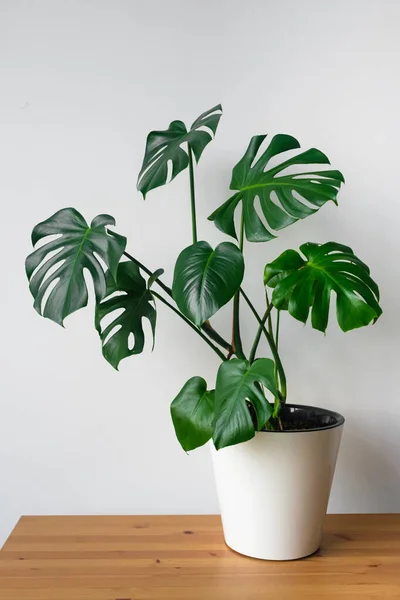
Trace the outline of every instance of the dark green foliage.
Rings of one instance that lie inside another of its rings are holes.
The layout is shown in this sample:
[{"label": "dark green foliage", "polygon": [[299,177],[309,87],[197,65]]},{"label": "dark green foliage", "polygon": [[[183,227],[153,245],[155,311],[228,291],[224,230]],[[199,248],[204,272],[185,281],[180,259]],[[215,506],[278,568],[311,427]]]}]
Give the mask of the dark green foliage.
[{"label": "dark green foliage", "polygon": [[224,242],[218,245],[214,251],[207,242],[201,241],[186,248],[178,257],[175,268],[172,290],[174,299],[182,313],[198,326],[200,326],[230,300],[237,291],[242,281],[244,272],[244,263],[242,254],[236,246],[229,242]]},{"label": "dark green foliage", "polygon": [[287,250],[271,263],[266,265],[264,275],[264,283],[274,289],[272,299],[274,306],[279,309],[287,309],[291,315],[306,324],[311,308],[311,323],[314,328],[324,332],[327,328],[331,295],[332,291],[336,293],[336,312],[339,325],[344,332],[367,325],[378,318],[382,312],[379,303],[379,288],[370,276],[369,268],[360,259],[355,256],[351,248],[334,242],[324,244],[306,243],[299,248],[306,258],[302,258],[300,254],[293,250]]},{"label": "dark green foliage", "polygon": [[[297,221],[315,213],[320,207],[330,200],[336,203],[336,198],[341,184],[344,180],[343,175],[337,170],[310,171],[306,170],[292,174],[281,174],[288,168],[297,165],[329,164],[328,158],[320,151],[314,148],[300,153],[267,170],[271,158],[285,151],[300,148],[299,142],[291,136],[279,134],[273,137],[269,145],[259,159],[254,163],[259,148],[267,136],[259,135],[252,138],[245,154],[233,170],[230,189],[239,190],[209,217],[221,231],[236,238],[234,219],[235,209],[242,203],[245,233],[248,240],[252,242],[268,241],[275,237],[271,230],[277,231]],[[256,199],[259,200],[261,211],[269,227],[265,227],[257,212],[255,204]],[[305,199],[310,205],[301,201],[298,196]],[[280,204],[274,201],[273,192]]]},{"label": "dark green foliage", "polygon": [[[96,255],[102,259],[111,273],[115,276],[120,259],[125,249],[126,238],[120,235],[107,233],[106,225],[115,225],[115,219],[108,215],[99,215],[93,219],[90,228],[80,213],[71,207],[59,211],[49,218],[35,226],[32,233],[32,244],[36,245],[42,238],[55,235],[59,236],[34,251],[26,258],[26,271],[30,284],[30,290],[34,298],[34,306],[38,313],[62,325],[65,318],[75,311],[87,305],[88,299],[88,292],[83,273],[87,268],[92,278],[97,302],[101,301],[106,293],[106,279],[103,267]],[[46,291],[53,282],[56,282],[48,297],[44,307],[43,302]]]},{"label": "dark green foliage", "polygon": [[[121,359],[143,352],[145,341],[143,327],[143,319],[148,318],[153,335],[153,346],[156,321],[156,312],[152,296],[136,264],[132,262],[123,262],[119,264],[115,280],[111,272],[107,272],[107,283],[106,298],[96,306],[95,325],[102,341],[103,354],[107,361],[117,370]],[[101,322],[104,317],[111,314],[118,309],[122,309],[122,313],[115,317],[105,328],[101,328]],[[129,336],[133,334],[133,346],[129,348]],[[108,298],[117,292],[119,294]],[[114,328],[118,329],[113,332]]]}]

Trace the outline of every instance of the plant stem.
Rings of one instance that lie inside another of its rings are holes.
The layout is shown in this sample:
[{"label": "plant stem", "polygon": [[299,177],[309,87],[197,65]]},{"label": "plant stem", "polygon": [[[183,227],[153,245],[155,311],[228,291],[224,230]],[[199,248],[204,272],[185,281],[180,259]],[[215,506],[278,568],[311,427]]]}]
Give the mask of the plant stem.
[{"label": "plant stem", "polygon": [[280,388],[280,393],[281,395],[280,402],[283,403],[285,402],[287,395],[287,389],[286,378],[282,363],[275,344],[273,337],[271,337],[264,325],[263,328],[263,332],[269,344],[272,354],[274,358],[278,374],[279,374]]},{"label": "plant stem", "polygon": [[281,389],[280,391],[281,397],[280,401],[284,402],[287,395],[286,382],[286,378],[281,360],[278,353],[273,336],[271,336],[265,325],[269,315],[273,307],[272,303],[269,304],[262,318],[260,317],[249,299],[242,289],[239,289],[259,324],[259,328],[250,354],[249,361],[253,363],[261,334],[264,333],[270,347],[276,366],[279,376]]},{"label": "plant stem", "polygon": [[[275,335],[275,339],[274,337],[275,345],[278,353],[278,342],[279,334],[280,314],[280,310],[277,310],[276,322]],[[276,364],[275,366],[275,378],[276,384],[278,387],[278,374]]]},{"label": "plant stem", "polygon": [[192,234],[193,244],[197,243],[197,233],[196,212],[195,195],[194,174],[194,170],[193,157],[192,150],[189,143],[188,144],[189,173],[190,185],[191,208],[192,228]]},{"label": "plant stem", "polygon": [[224,362],[226,360],[225,355],[202,333],[200,329],[199,329],[188,319],[177,309],[168,301],[156,292],[152,290],[152,295],[159,299],[163,303],[167,306],[173,311],[193,329],[214,351]]},{"label": "plant stem", "polygon": [[[241,286],[239,290],[249,307],[256,318],[259,322],[262,320],[260,316],[257,312],[254,306],[249,298]],[[264,324],[266,320],[268,316],[268,315],[266,316],[264,322]]]},{"label": "plant stem", "polygon": [[201,328],[208,336],[210,338],[216,342],[220,346],[232,354],[233,352],[232,345],[223,338],[218,333],[212,326],[208,320],[202,324]]},{"label": "plant stem", "polygon": [[[243,352],[243,350],[240,332],[240,290],[238,290],[234,296],[233,305],[233,311],[232,334],[232,345],[233,351],[238,358],[244,359],[246,358]],[[243,255],[244,235],[244,220],[243,213],[242,211],[240,227],[240,231],[239,248]]]},{"label": "plant stem", "polygon": [[[272,337],[274,336],[273,329],[271,314],[271,310],[268,315],[268,330],[270,334]],[[267,309],[271,304],[271,302],[270,302],[267,290],[265,290]]]},{"label": "plant stem", "polygon": [[[191,208],[192,230],[192,236],[193,244],[197,243],[197,232],[196,209],[195,193],[194,170],[193,153],[189,143],[187,144],[188,150],[188,160],[189,172],[190,190]],[[215,341],[222,347],[231,352],[232,350],[232,346],[214,330],[208,320],[201,327],[202,330],[206,332],[209,337]]]},{"label": "plant stem", "polygon": [[242,294],[252,311],[254,315],[259,323],[259,328],[256,334],[250,354],[249,359],[250,363],[254,361],[256,353],[261,336],[263,332],[263,328],[274,305],[270,305],[266,310],[262,318],[261,319],[249,300],[241,289]]},{"label": "plant stem", "polygon": [[281,312],[278,308],[277,313],[276,323],[275,338],[275,342],[277,350],[278,350],[279,339],[280,321],[280,312]]},{"label": "plant stem", "polygon": [[[268,319],[268,330],[271,337],[274,341],[277,350],[276,339],[274,336],[273,326],[272,321],[271,312],[269,312]],[[277,365],[275,364],[274,374],[275,378],[275,383],[278,390],[279,387],[279,381],[278,376]],[[269,297],[267,289],[265,289],[265,294],[267,306],[268,309],[272,304],[269,299]],[[279,397],[278,400],[277,415],[279,412]]]}]

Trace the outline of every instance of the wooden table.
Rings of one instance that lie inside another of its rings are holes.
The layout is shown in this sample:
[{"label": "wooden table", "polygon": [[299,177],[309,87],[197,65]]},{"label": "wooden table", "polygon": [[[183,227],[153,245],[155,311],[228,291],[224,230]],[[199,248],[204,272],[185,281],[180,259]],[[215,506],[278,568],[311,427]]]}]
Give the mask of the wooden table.
[{"label": "wooden table", "polygon": [[240,556],[224,545],[219,516],[152,516],[22,517],[0,553],[0,600],[245,600],[374,599],[381,600],[400,598],[400,515],[329,515],[326,520],[325,534],[321,548],[315,555],[299,561],[283,562],[267,562]]}]

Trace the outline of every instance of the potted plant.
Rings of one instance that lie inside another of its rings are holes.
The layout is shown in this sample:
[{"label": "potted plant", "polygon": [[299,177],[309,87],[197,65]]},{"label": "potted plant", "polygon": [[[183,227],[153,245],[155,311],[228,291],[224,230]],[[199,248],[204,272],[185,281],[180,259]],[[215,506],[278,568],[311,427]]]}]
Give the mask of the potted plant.
[{"label": "potted plant", "polygon": [[[379,291],[367,267],[349,247],[335,242],[302,244],[300,251],[289,249],[267,264],[259,286],[265,296],[265,312],[260,316],[241,285],[245,269],[244,242],[271,242],[280,230],[311,215],[329,201],[337,203],[337,195],[344,179],[340,171],[331,169],[326,155],[314,148],[302,152],[296,139],[288,135],[276,135],[268,142],[265,135],[254,136],[233,171],[230,188],[234,192],[209,218],[230,240],[213,247],[197,238],[194,167],[216,132],[223,109],[219,105],[201,115],[188,130],[182,121],[173,121],[166,130],[149,133],[137,186],[145,199],[148,192],[169,182],[188,167],[193,241],[177,258],[171,288],[163,279],[163,269],[152,270],[126,251],[126,238],[108,228],[116,223],[110,215],[98,215],[89,225],[75,208],[64,208],[33,228],[32,245],[42,242],[26,259],[26,271],[37,312],[61,325],[66,317],[87,304],[88,292],[83,273],[86,268],[92,277],[96,300],[95,325],[100,337],[104,357],[116,369],[123,358],[143,352],[145,342],[142,321],[149,320],[154,340],[157,302],[165,304],[191,327],[221,359],[214,389],[197,375],[187,381],[171,404],[171,414],[178,440],[186,452],[212,441],[214,465],[225,536],[228,545],[238,552],[263,559],[295,559],[309,554],[318,549],[344,420],[341,415],[324,409],[287,403],[286,377],[279,351],[279,323],[281,312],[306,323],[310,316],[311,327],[325,333],[332,296],[336,296],[336,317],[341,330],[347,331],[374,323],[380,315]],[[246,302],[254,316],[255,336],[251,349],[243,348],[240,332],[240,303]],[[232,300],[232,336],[228,338],[215,330],[209,318]],[[261,336],[266,337],[272,357],[256,357]],[[279,154],[297,150],[284,160]],[[239,212],[239,227],[234,223]]]}]

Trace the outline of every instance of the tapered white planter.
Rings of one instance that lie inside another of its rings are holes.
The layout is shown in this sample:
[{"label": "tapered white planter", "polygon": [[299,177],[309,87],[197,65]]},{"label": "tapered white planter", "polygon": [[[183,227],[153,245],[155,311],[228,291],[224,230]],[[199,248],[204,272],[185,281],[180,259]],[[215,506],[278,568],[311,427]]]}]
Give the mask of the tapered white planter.
[{"label": "tapered white planter", "polygon": [[256,558],[274,560],[288,560],[300,558],[311,554],[317,550],[320,544],[323,524],[328,502],[344,421],[342,415],[321,409],[296,405],[287,405],[284,410],[288,413],[316,414],[327,427],[298,431],[260,432],[250,441],[216,451],[212,449],[215,474],[225,539],[228,546],[240,553]]}]

